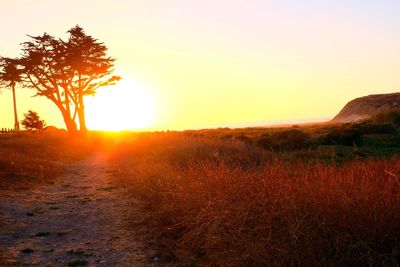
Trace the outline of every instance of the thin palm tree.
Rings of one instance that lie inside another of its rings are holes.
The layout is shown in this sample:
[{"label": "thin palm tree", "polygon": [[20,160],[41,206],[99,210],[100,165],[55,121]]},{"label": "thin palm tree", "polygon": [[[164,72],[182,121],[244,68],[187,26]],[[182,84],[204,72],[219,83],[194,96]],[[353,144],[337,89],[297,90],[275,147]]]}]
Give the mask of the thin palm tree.
[{"label": "thin palm tree", "polygon": [[21,71],[18,68],[18,59],[8,58],[4,57],[0,58],[0,85],[3,87],[11,88],[13,97],[14,117],[14,127],[15,131],[20,129],[17,111],[16,92],[16,85],[20,82],[22,81],[21,75]]}]

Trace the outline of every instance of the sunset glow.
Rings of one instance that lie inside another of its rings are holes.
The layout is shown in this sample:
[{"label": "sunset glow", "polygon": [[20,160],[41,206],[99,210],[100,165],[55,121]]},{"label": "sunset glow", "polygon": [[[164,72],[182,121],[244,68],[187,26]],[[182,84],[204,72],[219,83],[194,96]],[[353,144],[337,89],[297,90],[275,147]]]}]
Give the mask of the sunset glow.
[{"label": "sunset glow", "polygon": [[118,85],[106,88],[102,88],[95,96],[86,98],[86,108],[87,124],[89,129],[96,130],[117,131],[131,129],[129,130],[143,129],[149,127],[153,123],[155,110],[154,102],[148,90],[139,86],[132,81],[128,80],[122,80]]},{"label": "sunset glow", "polygon": [[[91,100],[87,97],[88,127],[92,129],[137,129],[142,127],[156,129],[190,129],[211,126],[226,126],[267,121],[297,121],[326,118],[330,119],[351,99],[368,94],[389,93],[400,90],[398,71],[400,67],[400,36],[398,31],[400,20],[396,11],[400,8],[399,2],[390,0],[378,1],[314,1],[310,0],[252,1],[185,1],[181,0],[161,1],[137,1],[119,0],[114,2],[104,1],[45,1],[40,5],[33,1],[2,1],[3,14],[0,19],[2,31],[0,54],[15,57],[20,54],[20,43],[27,41],[27,36],[48,33],[60,38],[65,38],[68,29],[78,24],[94,37],[106,45],[108,54],[115,59],[115,74],[143,85],[139,94],[146,97],[134,105],[129,102],[142,97],[127,97],[125,105],[113,104],[110,113],[104,114],[108,107],[102,99],[126,94],[111,91],[127,88],[126,84],[102,90]],[[30,97],[36,93],[28,89],[17,90],[19,118],[29,109],[36,110],[47,123],[61,128],[65,126],[61,115],[50,101],[43,97]],[[12,127],[13,123],[11,94],[10,90],[3,90],[0,102],[0,127]],[[128,123],[122,128],[122,120]],[[132,114],[142,113],[138,118]],[[112,15],[112,20],[103,19]]]}]

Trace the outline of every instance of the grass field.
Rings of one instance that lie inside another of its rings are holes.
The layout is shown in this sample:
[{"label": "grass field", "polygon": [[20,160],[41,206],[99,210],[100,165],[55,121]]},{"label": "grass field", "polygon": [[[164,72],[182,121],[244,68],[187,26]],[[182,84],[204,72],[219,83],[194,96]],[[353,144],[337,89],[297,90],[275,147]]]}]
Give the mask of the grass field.
[{"label": "grass field", "polygon": [[[112,161],[119,166],[121,182],[129,184],[134,197],[139,197],[143,203],[143,209],[151,213],[147,223],[157,237],[161,258],[190,265],[235,266],[396,266],[400,260],[400,160],[395,156],[398,150],[397,133],[384,134],[375,132],[361,135],[363,142],[351,145],[338,144],[302,147],[290,150],[280,147],[274,150],[261,146],[257,141],[269,131],[277,132],[289,129],[278,129],[216,130],[176,133],[143,134],[124,141],[112,151]],[[308,138],[322,141],[323,134],[311,133],[311,130],[327,133],[327,129],[310,128],[300,130],[311,134]]]},{"label": "grass field", "polygon": [[20,133],[0,135],[0,188],[27,188],[39,182],[50,182],[70,163],[83,157],[90,151],[90,146],[84,141],[69,138],[66,133],[61,132],[53,133],[36,133],[22,132]]},{"label": "grass field", "polygon": [[140,200],[146,218],[145,223],[154,236],[157,255],[163,262],[185,265],[220,266],[397,266],[400,261],[400,185],[399,133],[395,125],[359,124],[333,125],[329,124],[275,128],[225,129],[176,132],[142,133],[123,133],[116,135],[93,133],[86,139],[73,139],[57,134],[25,134],[0,136],[1,187],[29,187],[38,182],[49,182],[61,172],[68,164],[94,152],[103,153],[116,168],[115,179],[129,188],[131,198]]}]

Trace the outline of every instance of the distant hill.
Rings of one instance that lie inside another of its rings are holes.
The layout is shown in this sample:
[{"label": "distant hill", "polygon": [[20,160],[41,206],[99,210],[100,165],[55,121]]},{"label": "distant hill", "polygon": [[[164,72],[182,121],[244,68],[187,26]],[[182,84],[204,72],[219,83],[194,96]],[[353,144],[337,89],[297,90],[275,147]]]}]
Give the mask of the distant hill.
[{"label": "distant hill", "polygon": [[389,94],[378,94],[370,95],[354,99],[346,104],[342,110],[332,119],[332,122],[338,122],[340,123],[357,121],[366,119],[370,118],[378,113],[388,111],[395,109],[400,109],[400,93],[393,93]]}]

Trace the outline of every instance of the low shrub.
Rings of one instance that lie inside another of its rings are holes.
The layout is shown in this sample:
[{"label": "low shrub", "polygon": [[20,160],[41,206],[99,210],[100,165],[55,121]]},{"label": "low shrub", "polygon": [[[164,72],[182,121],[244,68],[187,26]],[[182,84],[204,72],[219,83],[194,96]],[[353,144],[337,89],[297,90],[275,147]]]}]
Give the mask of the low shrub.
[{"label": "low shrub", "polygon": [[383,111],[376,114],[372,117],[372,121],[379,124],[385,124],[400,125],[400,110],[398,109],[392,109],[394,110]]},{"label": "low shrub", "polygon": [[366,123],[362,123],[364,124],[355,125],[354,124],[353,129],[356,129],[358,131],[363,135],[380,134],[389,134],[394,135],[392,134],[397,134],[397,130],[396,129],[393,125],[389,124],[384,124]]},{"label": "low shrub", "polygon": [[310,135],[300,130],[294,128],[288,130],[278,131],[271,134],[264,134],[257,140],[257,144],[262,147],[266,149],[282,151],[290,151],[302,149],[307,148],[309,139],[310,139]]},{"label": "low shrub", "polygon": [[361,132],[357,129],[351,127],[345,128],[347,127],[339,127],[341,128],[336,128],[332,130],[328,133],[320,138],[320,144],[327,145],[336,145],[351,146],[360,145],[362,142],[362,136]]}]

